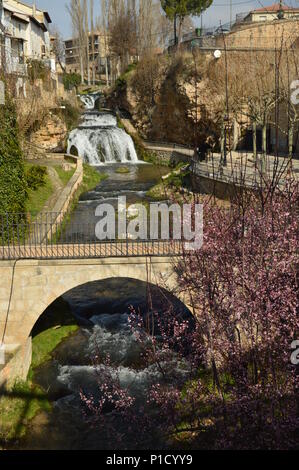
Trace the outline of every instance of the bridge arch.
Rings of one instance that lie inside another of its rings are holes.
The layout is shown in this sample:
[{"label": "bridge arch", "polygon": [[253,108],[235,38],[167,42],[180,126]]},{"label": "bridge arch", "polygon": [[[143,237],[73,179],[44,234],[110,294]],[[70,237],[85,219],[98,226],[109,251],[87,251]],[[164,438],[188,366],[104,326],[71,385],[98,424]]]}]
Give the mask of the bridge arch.
[{"label": "bridge arch", "polygon": [[[27,344],[32,330],[38,319],[47,308],[58,298],[67,292],[79,286],[90,282],[116,278],[128,278],[146,282],[163,287],[171,292],[176,290],[176,277],[174,273],[172,260],[168,257],[125,257],[120,258],[48,260],[24,260],[16,262],[7,261],[0,263],[0,276],[4,281],[0,291],[0,335],[4,337],[5,346],[15,345],[22,349]],[[188,299],[177,297],[190,309]],[[11,289],[11,279],[13,279],[13,289]]]},{"label": "bridge arch", "polygon": [[184,319],[193,317],[190,309],[173,293],[161,286],[134,278],[122,277],[115,277],[89,282],[78,286],[66,292],[58,298],[40,315],[31,332],[32,338],[46,329],[54,327],[58,324],[63,324],[63,316],[65,313],[69,322],[71,318],[80,325],[92,326],[92,317],[104,314],[108,314],[130,313],[131,306],[145,315],[151,311],[165,313],[173,307],[176,317]]}]

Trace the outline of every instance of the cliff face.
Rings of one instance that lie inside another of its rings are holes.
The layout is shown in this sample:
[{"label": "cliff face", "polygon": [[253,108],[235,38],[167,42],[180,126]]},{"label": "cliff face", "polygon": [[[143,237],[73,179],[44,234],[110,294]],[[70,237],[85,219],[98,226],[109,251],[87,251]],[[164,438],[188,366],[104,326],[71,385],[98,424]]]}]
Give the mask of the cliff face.
[{"label": "cliff face", "polygon": [[51,113],[47,117],[36,132],[32,133],[30,140],[38,147],[48,152],[63,152],[65,148],[65,143],[67,135],[67,127],[60,117]]},{"label": "cliff face", "polygon": [[153,97],[148,96],[150,90],[144,86],[144,93],[133,74],[127,81],[127,84],[120,89],[116,89],[108,99],[109,106],[118,107],[129,112],[135,127],[143,138],[160,141],[173,142],[192,146],[199,140],[214,136],[219,133],[214,115],[211,114],[210,100],[206,82],[201,80],[195,81],[193,68],[189,57],[189,62],[180,61],[163,68],[156,78],[156,82],[152,84]]}]

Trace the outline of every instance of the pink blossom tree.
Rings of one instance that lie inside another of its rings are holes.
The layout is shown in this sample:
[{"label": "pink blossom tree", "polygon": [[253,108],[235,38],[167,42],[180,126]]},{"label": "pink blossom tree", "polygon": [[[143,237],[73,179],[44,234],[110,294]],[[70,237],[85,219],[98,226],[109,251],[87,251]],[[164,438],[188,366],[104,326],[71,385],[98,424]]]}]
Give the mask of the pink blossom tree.
[{"label": "pink blossom tree", "polygon": [[[187,252],[174,264],[181,293],[188,294],[191,300],[194,316],[193,322],[180,318],[171,304],[163,316],[152,311],[147,318],[137,312],[132,312],[130,318],[131,327],[137,339],[143,346],[143,359],[146,365],[155,364],[160,373],[160,380],[149,387],[145,403],[141,409],[133,405],[134,399],[112,378],[108,376],[105,387],[101,389],[102,400],[110,400],[128,424],[128,429],[133,427],[132,437],[135,447],[146,445],[146,438],[154,432],[162,447],[169,445],[179,447],[188,445],[192,448],[249,449],[292,449],[298,444],[299,413],[298,392],[298,370],[291,362],[291,343],[298,338],[299,325],[298,306],[299,227],[298,210],[299,188],[297,183],[289,183],[283,192],[276,189],[267,194],[250,194],[245,204],[232,204],[229,209],[219,207],[209,201],[204,206],[204,245],[198,252]],[[82,395],[83,401],[92,412],[93,417],[103,416],[102,402],[90,404],[86,396]],[[148,325],[155,325],[154,329],[147,330]],[[142,445],[137,438],[143,435]]]}]

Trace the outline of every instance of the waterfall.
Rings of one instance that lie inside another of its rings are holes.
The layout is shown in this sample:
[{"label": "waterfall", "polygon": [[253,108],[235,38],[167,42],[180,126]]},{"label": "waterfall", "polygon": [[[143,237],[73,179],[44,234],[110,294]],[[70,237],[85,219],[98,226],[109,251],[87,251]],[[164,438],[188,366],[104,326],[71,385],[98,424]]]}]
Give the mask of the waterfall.
[{"label": "waterfall", "polygon": [[81,94],[80,99],[83,103],[84,104],[86,109],[90,109],[90,110],[94,109],[95,105],[96,97],[96,95],[82,95]]},{"label": "waterfall", "polygon": [[94,110],[95,104],[98,94],[83,95],[80,98],[85,105],[87,111],[83,114],[82,119],[77,129],[73,130],[69,135],[67,152],[72,153],[76,152],[78,156],[82,157],[84,161],[92,165],[101,165],[107,163],[137,163],[138,159],[132,138],[122,129],[117,126],[117,119],[112,113],[106,112],[99,112]]}]

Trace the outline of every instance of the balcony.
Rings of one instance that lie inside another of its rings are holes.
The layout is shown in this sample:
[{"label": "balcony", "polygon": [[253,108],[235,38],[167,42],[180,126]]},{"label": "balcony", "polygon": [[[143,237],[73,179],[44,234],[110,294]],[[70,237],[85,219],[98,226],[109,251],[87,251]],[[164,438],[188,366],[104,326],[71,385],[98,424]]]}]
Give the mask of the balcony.
[{"label": "balcony", "polygon": [[27,74],[27,66],[23,61],[21,57],[9,57],[7,61],[7,69],[8,73],[13,74],[21,75],[22,76],[26,76]]}]

